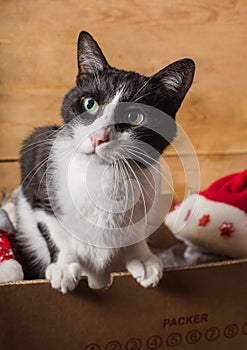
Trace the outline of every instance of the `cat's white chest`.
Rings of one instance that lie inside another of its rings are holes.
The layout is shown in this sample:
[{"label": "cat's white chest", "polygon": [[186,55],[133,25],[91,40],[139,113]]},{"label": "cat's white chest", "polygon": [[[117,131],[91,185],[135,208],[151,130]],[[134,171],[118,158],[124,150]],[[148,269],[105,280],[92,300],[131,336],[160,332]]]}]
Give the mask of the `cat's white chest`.
[{"label": "cat's white chest", "polygon": [[84,229],[87,230],[87,223],[91,228],[93,224],[101,228],[113,227],[118,224],[118,217],[123,215],[127,205],[128,199],[126,195],[126,188],[123,181],[117,180],[114,172],[114,168],[108,165],[97,164],[96,162],[78,161],[78,157],[74,157],[69,162],[58,162],[53,178],[59,179],[56,184],[56,194],[66,223],[71,218],[74,222],[78,221],[84,224]]},{"label": "cat's white chest", "polygon": [[[123,163],[121,168],[117,168],[115,163],[100,162],[96,156],[88,156],[68,150],[62,158],[55,154],[53,158],[54,160],[53,171],[50,178],[54,195],[53,200],[59,209],[56,216],[62,227],[71,237],[75,238],[75,242],[81,242],[90,246],[113,249],[129,246],[143,240],[147,237],[147,227],[152,205],[156,200],[156,194],[150,171],[135,164]],[[61,153],[63,144],[56,151]],[[156,177],[157,171],[153,173]]]}]

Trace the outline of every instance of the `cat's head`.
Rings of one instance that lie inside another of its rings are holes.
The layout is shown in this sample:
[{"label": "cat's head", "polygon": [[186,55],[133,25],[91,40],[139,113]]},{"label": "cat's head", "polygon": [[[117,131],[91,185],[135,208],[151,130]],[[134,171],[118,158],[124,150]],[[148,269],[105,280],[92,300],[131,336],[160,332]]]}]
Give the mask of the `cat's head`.
[{"label": "cat's head", "polygon": [[188,58],[177,61],[169,65],[150,77],[144,76],[134,72],[115,69],[110,66],[97,43],[88,32],[82,31],[78,39],[78,73],[76,83],[76,87],[69,91],[64,99],[62,107],[62,115],[65,125],[70,131],[70,136],[75,142],[78,151],[90,157],[111,160],[120,155],[128,158],[133,153],[141,158],[141,154],[147,153],[149,157],[156,159],[172,141],[176,134],[175,115],[192,83],[195,69],[195,63]]}]

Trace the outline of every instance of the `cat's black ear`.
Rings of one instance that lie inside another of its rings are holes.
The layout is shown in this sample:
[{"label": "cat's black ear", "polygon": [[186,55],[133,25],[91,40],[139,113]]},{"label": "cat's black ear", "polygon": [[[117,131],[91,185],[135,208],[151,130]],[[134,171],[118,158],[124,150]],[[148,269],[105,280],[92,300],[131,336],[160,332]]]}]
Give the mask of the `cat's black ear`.
[{"label": "cat's black ear", "polygon": [[106,66],[107,68],[108,64],[107,61],[102,52],[98,44],[97,43],[89,33],[85,31],[83,31],[79,34],[78,41],[78,73],[81,75],[92,72],[96,70],[103,70]]},{"label": "cat's black ear", "polygon": [[[152,77],[159,81],[159,90],[165,90],[165,94],[168,94],[170,99],[174,102],[174,112],[176,112],[183,100],[192,83],[195,71],[195,64],[193,60],[189,58],[185,58],[174,62],[161,70]],[[162,91],[159,92],[162,93]]]}]

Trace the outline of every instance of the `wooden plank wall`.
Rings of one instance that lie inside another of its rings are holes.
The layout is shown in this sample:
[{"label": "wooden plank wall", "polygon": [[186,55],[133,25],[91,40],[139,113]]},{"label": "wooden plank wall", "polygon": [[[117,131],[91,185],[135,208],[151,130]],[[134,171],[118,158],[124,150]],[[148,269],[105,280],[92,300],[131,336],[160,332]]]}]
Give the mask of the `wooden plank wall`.
[{"label": "wooden plank wall", "polygon": [[[196,61],[197,67],[195,82],[176,118],[193,144],[198,156],[200,165],[202,188],[220,176],[243,169],[247,162],[247,148],[246,51],[246,29],[247,0],[154,0],[125,0],[121,1],[109,0],[70,0],[64,1],[34,0],[10,0],[0,2],[1,21],[0,26],[0,97],[1,101],[0,114],[0,188],[10,191],[18,184],[19,176],[18,154],[21,141],[36,126],[59,122],[60,106],[63,95],[74,83],[76,72],[76,44],[78,33],[83,29],[93,34],[101,46],[109,61],[113,66],[136,71],[148,75],[157,71],[170,62],[183,57],[191,57]],[[184,174],[179,160],[172,149],[167,152],[167,160],[174,178],[176,192],[181,199],[184,191]],[[193,175],[190,185],[193,189]]]}]

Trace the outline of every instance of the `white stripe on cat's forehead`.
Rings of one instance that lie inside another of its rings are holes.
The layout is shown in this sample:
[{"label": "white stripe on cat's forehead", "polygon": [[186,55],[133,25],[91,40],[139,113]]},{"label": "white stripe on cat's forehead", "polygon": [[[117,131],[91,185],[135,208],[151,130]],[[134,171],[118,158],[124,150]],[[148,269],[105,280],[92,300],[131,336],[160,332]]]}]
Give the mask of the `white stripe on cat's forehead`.
[{"label": "white stripe on cat's forehead", "polygon": [[106,106],[111,105],[113,109],[114,108],[115,108],[118,103],[124,89],[124,87],[120,88],[122,89],[117,90],[116,94],[115,95],[111,101],[107,104],[106,105]]},{"label": "white stripe on cat's forehead", "polygon": [[106,118],[110,118],[112,115],[116,107],[119,102],[121,96],[124,89],[124,87],[122,87],[122,88],[118,90],[113,98],[109,103],[105,105],[104,110],[102,117],[105,119]]}]

